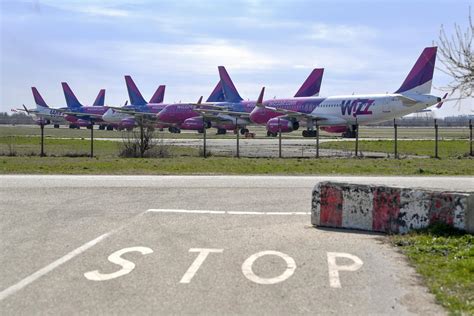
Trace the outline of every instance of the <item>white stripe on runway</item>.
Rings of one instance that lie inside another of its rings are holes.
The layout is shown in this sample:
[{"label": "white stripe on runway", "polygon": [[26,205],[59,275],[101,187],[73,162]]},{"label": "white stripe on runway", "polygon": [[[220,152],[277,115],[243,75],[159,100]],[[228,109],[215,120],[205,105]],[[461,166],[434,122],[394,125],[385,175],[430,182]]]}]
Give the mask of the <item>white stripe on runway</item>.
[{"label": "white stripe on runway", "polygon": [[150,209],[146,212],[157,213],[169,213],[202,214],[215,214],[224,215],[224,214],[231,215],[287,215],[285,216],[292,215],[310,215],[310,212],[264,212],[242,211],[224,211],[202,210],[195,210],[173,209]]},{"label": "white stripe on runway", "polygon": [[36,272],[25,278],[19,282],[0,292],[0,301],[13,294],[20,290],[34,281],[50,272],[61,265],[87,250],[111,235],[114,231],[107,233],[100,236],[95,239],[90,241],[76,249],[70,252],[64,256]]}]

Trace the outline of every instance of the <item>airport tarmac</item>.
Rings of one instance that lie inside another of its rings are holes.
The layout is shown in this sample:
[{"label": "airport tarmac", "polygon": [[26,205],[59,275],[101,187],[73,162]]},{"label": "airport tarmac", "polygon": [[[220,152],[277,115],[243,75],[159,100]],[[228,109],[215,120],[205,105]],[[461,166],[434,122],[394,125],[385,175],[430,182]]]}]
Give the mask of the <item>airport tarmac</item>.
[{"label": "airport tarmac", "polygon": [[384,242],[384,236],[356,231],[317,229],[310,225],[311,190],[318,181],[331,180],[442,188],[450,190],[474,190],[473,177],[303,177],[263,176],[34,176],[0,175],[0,225],[1,231],[0,314],[67,313],[180,313],[221,314],[225,313],[280,314],[300,313],[315,314],[444,314],[443,310],[434,303],[434,299],[420,283],[414,271],[400,254]]}]

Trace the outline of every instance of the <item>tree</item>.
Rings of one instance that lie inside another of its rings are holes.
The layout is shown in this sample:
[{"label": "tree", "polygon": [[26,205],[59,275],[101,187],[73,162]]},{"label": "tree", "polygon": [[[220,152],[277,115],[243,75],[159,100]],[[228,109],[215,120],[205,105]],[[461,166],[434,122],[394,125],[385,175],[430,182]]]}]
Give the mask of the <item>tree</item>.
[{"label": "tree", "polygon": [[455,34],[448,36],[443,25],[441,27],[438,46],[439,58],[440,62],[444,65],[444,68],[437,68],[452,77],[453,80],[445,87],[445,90],[449,91],[451,95],[456,92],[459,92],[459,97],[460,99],[474,96],[473,95],[474,89],[474,55],[472,43],[474,32],[474,28],[471,16],[471,11],[469,8],[468,27],[464,32],[458,24],[454,24]]}]

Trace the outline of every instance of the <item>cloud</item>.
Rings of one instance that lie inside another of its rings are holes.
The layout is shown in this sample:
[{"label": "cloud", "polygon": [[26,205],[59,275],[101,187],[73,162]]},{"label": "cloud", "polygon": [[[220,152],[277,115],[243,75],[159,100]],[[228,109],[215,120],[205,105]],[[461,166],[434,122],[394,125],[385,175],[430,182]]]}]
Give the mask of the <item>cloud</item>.
[{"label": "cloud", "polygon": [[337,43],[350,43],[351,45],[357,42],[366,42],[375,39],[379,33],[376,30],[367,26],[359,25],[342,25],[332,24],[316,23],[318,24],[312,24],[308,33],[303,36],[309,39],[320,41],[332,42]]}]

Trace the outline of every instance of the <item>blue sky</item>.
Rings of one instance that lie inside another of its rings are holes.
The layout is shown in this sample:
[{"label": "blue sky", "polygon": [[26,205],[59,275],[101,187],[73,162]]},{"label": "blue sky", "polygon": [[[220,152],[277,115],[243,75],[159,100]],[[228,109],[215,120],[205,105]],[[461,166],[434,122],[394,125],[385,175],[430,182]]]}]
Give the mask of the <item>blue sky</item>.
[{"label": "blue sky", "polygon": [[[119,106],[128,99],[123,76],[131,74],[145,98],[149,99],[159,84],[167,84],[165,102],[196,101],[201,95],[208,96],[218,80],[217,65],[225,65],[243,99],[256,99],[261,86],[267,86],[266,97],[291,97],[314,67],[325,67],[325,73],[321,90],[321,96],[357,93],[380,93],[396,91],[425,46],[430,46],[437,40],[441,24],[451,33],[455,22],[466,28],[470,1],[456,0],[384,1],[380,0],[266,1],[253,0],[209,1],[177,1],[69,0],[15,1],[1,0],[1,71],[0,112],[22,104],[33,105],[30,87],[35,85],[50,106],[59,107],[65,104],[60,82],[67,81],[83,104],[91,104],[100,88],[107,88],[106,104]],[[445,104],[438,116],[474,113],[473,99],[463,101],[461,105]],[[434,77],[434,87],[443,87],[451,79],[437,70]],[[433,89],[434,93],[443,95],[439,90]]]}]

